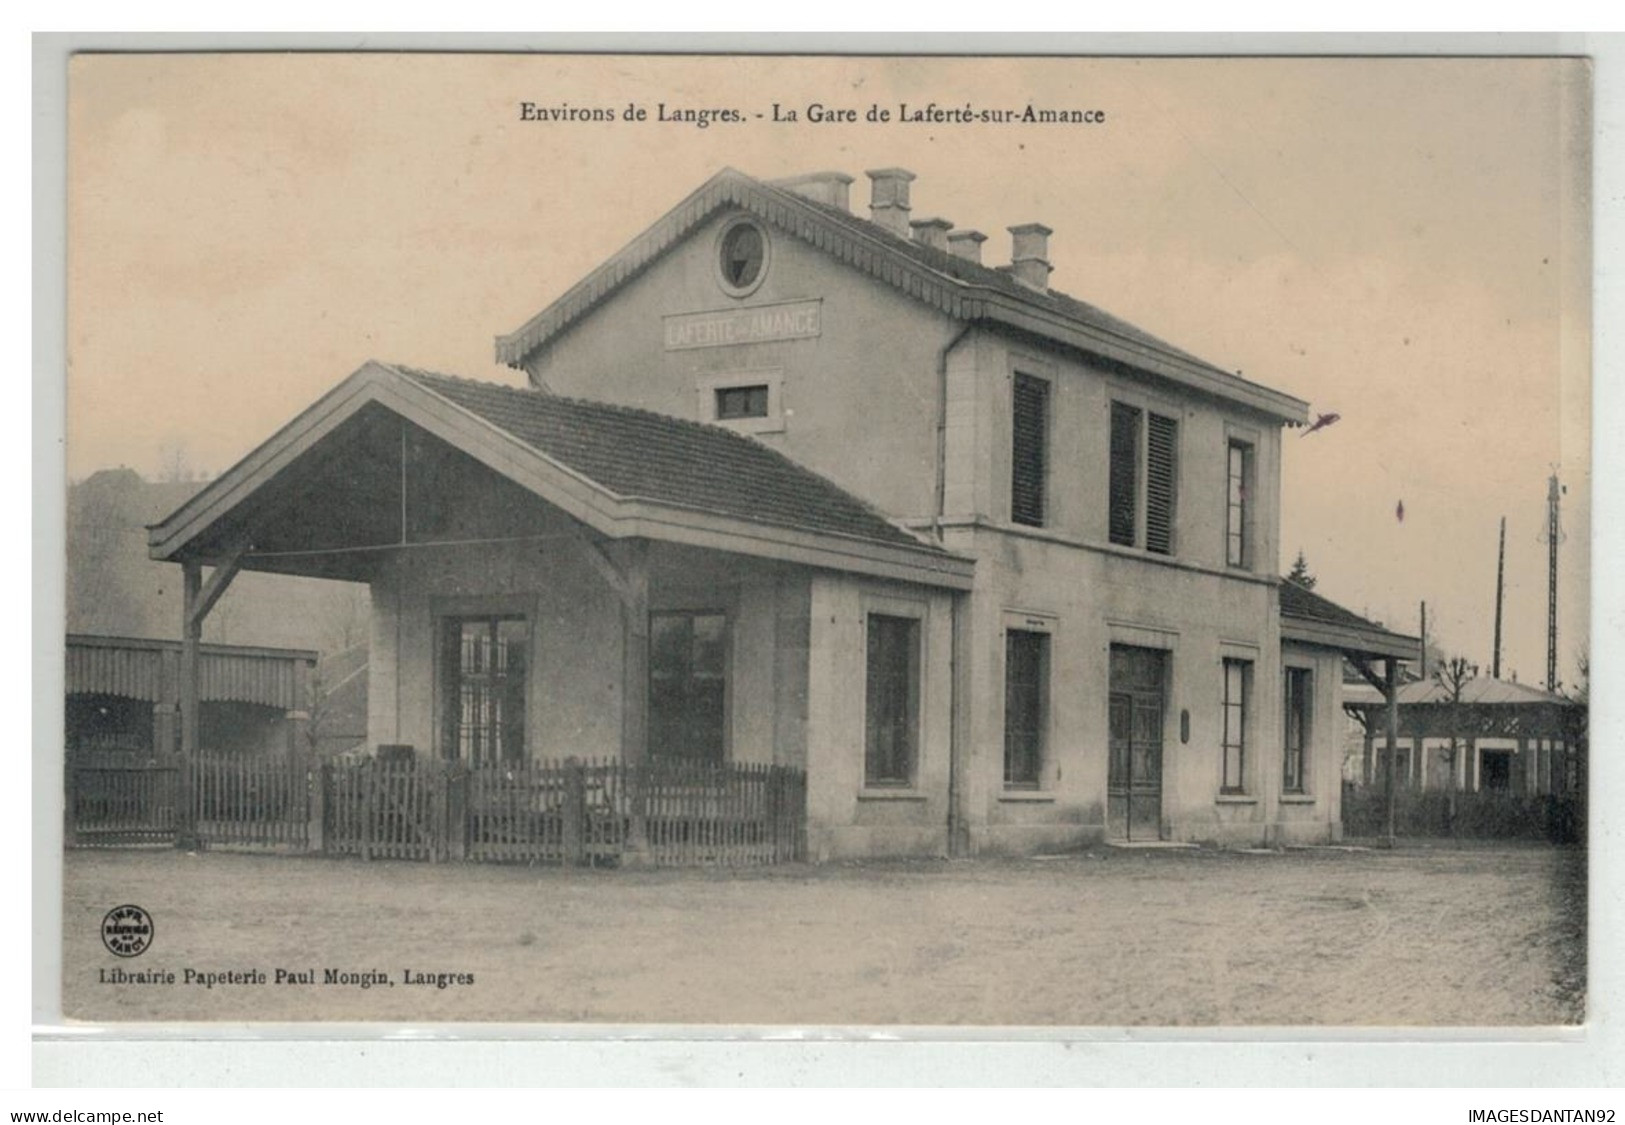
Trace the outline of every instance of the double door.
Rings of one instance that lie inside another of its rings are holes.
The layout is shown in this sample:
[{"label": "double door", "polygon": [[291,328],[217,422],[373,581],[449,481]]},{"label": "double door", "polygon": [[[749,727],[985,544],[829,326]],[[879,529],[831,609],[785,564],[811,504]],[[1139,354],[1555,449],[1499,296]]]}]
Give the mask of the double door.
[{"label": "double door", "polygon": [[1163,719],[1165,706],[1166,654],[1160,650],[1113,645],[1110,660],[1108,804],[1107,829],[1111,837],[1127,841],[1153,841],[1162,838]]}]

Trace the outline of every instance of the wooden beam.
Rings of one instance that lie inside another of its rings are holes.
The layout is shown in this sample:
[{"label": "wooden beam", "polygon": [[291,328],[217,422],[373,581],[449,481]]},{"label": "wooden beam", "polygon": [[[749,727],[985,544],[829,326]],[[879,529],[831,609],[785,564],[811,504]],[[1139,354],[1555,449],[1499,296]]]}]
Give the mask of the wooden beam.
[{"label": "wooden beam", "polygon": [[1386,682],[1383,676],[1379,675],[1368,660],[1363,655],[1359,655],[1345,651],[1344,656],[1367,681],[1379,691],[1384,691]]},{"label": "wooden beam", "polygon": [[177,847],[191,848],[196,846],[195,807],[192,782],[199,746],[201,614],[197,613],[202,587],[201,563],[191,561],[183,563],[182,645],[180,667],[181,751],[179,795],[177,815]]},{"label": "wooden beam", "polygon": [[1389,848],[1394,846],[1396,831],[1395,778],[1399,732],[1398,709],[1398,659],[1390,657],[1385,660],[1384,695],[1387,706],[1387,736],[1388,750],[1385,777],[1386,841]]},{"label": "wooden beam", "polygon": [[647,540],[633,540],[626,543],[626,558],[623,570],[627,590],[623,598],[623,624],[624,644],[623,677],[622,755],[624,762],[637,763],[646,760],[648,749],[648,694],[650,654],[648,544]]},{"label": "wooden beam", "polygon": [[189,612],[188,623],[195,623],[200,631],[204,619],[225,592],[241,568],[248,546],[246,541],[232,549],[226,558],[214,568],[207,582],[202,585]]},{"label": "wooden beam", "polygon": [[647,829],[649,778],[649,682],[650,636],[648,540],[638,539],[624,542],[625,563],[615,568],[626,580],[622,597],[623,629],[622,720],[621,760],[635,771],[631,821],[622,864],[635,869],[649,864]]},{"label": "wooden beam", "polygon": [[571,537],[582,547],[582,554],[615,593],[625,607],[635,596],[628,574],[600,541],[573,520],[570,524]]}]

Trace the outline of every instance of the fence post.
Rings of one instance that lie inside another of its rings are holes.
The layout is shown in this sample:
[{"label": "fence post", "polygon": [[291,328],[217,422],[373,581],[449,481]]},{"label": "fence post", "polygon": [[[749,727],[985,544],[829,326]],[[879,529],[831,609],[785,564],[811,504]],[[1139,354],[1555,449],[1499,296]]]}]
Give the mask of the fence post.
[{"label": "fence post", "polygon": [[468,771],[454,762],[449,768],[446,780],[445,830],[447,834],[449,859],[466,860],[468,850]]},{"label": "fence post", "polygon": [[629,823],[627,835],[622,845],[621,864],[622,868],[635,869],[653,866],[648,830],[648,816],[649,796],[652,780],[653,760],[647,756],[637,761],[621,761],[629,787]]},{"label": "fence post", "polygon": [[360,853],[363,860],[370,860],[376,808],[375,793],[379,780],[380,763],[376,760],[365,763],[360,772],[360,779],[363,791],[362,812],[362,822],[360,836]]},{"label": "fence post", "polygon": [[311,851],[320,853],[325,851],[325,821],[326,793],[329,774],[329,764],[318,761],[312,763],[307,778],[308,795],[307,802],[307,848]]},{"label": "fence post", "polygon": [[584,826],[585,782],[585,769],[580,760],[574,756],[566,758],[564,765],[564,796],[562,824],[564,857],[567,864],[577,865],[583,862],[585,851]]}]

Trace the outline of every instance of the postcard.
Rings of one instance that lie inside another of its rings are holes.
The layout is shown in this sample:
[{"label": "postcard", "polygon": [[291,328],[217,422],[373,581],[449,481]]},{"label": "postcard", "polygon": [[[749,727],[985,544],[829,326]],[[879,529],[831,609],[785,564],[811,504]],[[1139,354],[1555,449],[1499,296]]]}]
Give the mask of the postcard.
[{"label": "postcard", "polygon": [[1587,1023],[1592,68],[1585,59],[84,52],[68,60],[65,668],[62,743],[41,759],[62,776],[61,1018],[70,1025],[323,1022],[771,1028],[1576,1028]]}]

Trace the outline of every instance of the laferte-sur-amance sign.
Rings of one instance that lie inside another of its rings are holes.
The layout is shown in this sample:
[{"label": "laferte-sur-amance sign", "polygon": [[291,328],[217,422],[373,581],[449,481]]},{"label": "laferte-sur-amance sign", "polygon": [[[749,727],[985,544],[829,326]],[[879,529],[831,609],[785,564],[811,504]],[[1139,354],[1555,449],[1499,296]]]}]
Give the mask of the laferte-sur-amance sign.
[{"label": "laferte-sur-amance sign", "polygon": [[821,300],[808,300],[778,304],[669,316],[664,319],[664,341],[666,350],[676,350],[734,345],[814,337],[821,333]]}]

